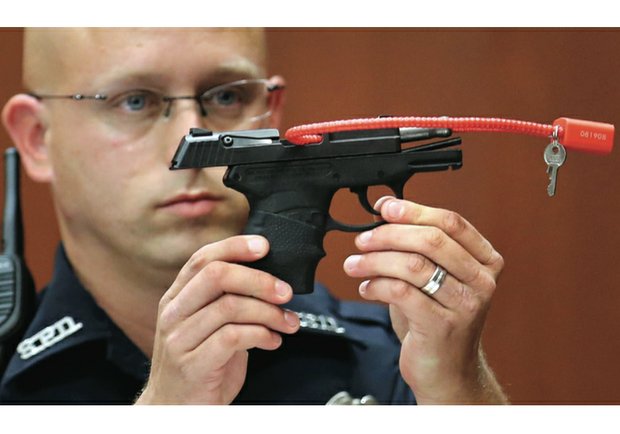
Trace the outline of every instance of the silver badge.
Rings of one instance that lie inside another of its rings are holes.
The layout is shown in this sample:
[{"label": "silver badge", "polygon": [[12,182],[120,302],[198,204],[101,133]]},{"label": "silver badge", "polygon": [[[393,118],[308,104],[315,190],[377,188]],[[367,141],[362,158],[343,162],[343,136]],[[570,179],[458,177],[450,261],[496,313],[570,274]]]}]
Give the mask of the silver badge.
[{"label": "silver badge", "polygon": [[82,328],[83,323],[76,323],[72,317],[66,316],[53,324],[43,329],[32,336],[23,340],[16,348],[22,360],[26,360],[35,355],[59,342]]},{"label": "silver badge", "polygon": [[376,398],[371,395],[366,395],[361,398],[353,398],[349,393],[345,391],[341,391],[333,396],[325,405],[378,405],[379,403]]},{"label": "silver badge", "polygon": [[304,312],[295,312],[298,316],[300,320],[300,328],[314,329],[329,333],[342,334],[346,332],[345,328],[339,325],[335,318],[321,314],[320,315]]}]

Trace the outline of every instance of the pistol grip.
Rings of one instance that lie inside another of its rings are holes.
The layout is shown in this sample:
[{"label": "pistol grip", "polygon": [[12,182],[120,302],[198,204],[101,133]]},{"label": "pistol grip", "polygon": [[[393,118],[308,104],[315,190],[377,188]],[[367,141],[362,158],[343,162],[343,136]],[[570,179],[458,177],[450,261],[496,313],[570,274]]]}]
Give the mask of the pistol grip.
[{"label": "pistol grip", "polygon": [[244,234],[259,234],[267,238],[270,244],[270,251],[265,257],[255,262],[246,265],[269,273],[290,284],[295,294],[306,294],[313,293],[315,272],[319,262],[325,255],[323,247],[324,229],[283,215],[259,210],[251,210],[248,222]]}]

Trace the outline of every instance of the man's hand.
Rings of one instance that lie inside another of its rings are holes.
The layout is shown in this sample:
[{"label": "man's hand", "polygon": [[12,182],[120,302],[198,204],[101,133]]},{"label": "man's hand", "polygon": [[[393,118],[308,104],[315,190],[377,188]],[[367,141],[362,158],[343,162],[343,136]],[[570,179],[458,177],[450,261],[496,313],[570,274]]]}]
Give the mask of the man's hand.
[{"label": "man's hand", "polygon": [[[362,283],[359,290],[363,298],[389,304],[393,326],[402,343],[400,362],[400,369],[404,379],[413,390],[419,403],[459,403],[506,402],[506,398],[485,361],[480,342],[483,326],[498,277],[503,267],[503,258],[475,228],[458,214],[450,211],[422,206],[411,202],[385,196],[374,205],[388,223],[358,236],[355,243],[363,254],[349,257],[344,264],[345,271],[351,276],[370,279]],[[429,281],[438,264],[449,272],[439,290],[430,296],[419,290]]]},{"label": "man's hand", "polygon": [[290,301],[293,293],[289,285],[264,272],[252,269],[236,263],[254,261],[265,256],[269,249],[268,242],[261,236],[236,236],[204,247],[194,254],[180,272],[176,280],[160,301],[151,370],[149,381],[137,403],[185,403],[230,404],[238,394],[245,380],[248,356],[247,350],[254,347],[269,350],[278,349],[282,340],[279,333],[294,333],[300,327],[297,315],[276,306]]}]

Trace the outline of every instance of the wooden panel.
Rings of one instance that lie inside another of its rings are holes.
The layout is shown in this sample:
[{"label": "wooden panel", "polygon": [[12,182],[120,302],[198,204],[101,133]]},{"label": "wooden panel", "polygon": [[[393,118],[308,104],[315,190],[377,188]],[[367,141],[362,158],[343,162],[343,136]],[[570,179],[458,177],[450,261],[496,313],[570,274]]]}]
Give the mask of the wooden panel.
[{"label": "wooden panel", "polygon": [[[617,221],[620,214],[619,183],[615,169],[620,165],[618,150],[605,157],[571,152],[560,171],[556,198],[546,196],[547,178],[542,154],[546,141],[537,138],[494,134],[464,134],[464,167],[459,171],[416,175],[407,186],[406,197],[422,203],[456,210],[473,223],[505,257],[507,263],[487,323],[484,339],[489,359],[514,403],[620,402],[620,378],[615,373],[620,360],[617,319],[620,306],[619,278],[613,257],[620,244]],[[620,34],[617,30],[524,29],[520,30],[352,29],[273,29],[268,34],[272,71],[287,78],[287,112],[282,130],[301,123],[386,114],[407,115],[498,116],[550,123],[561,115],[620,124],[618,111],[620,64]],[[26,181],[24,188],[28,258],[40,286],[49,278],[53,251],[58,236],[47,188]],[[342,269],[342,261],[355,250],[351,234],[329,233],[326,239],[327,256],[319,266],[319,278],[343,298],[356,298],[358,281],[347,278]],[[0,31],[0,102],[19,90],[20,31]],[[355,197],[345,192],[337,193],[331,212],[340,219],[360,223],[367,220]],[[7,143],[6,133],[0,132],[0,141]]]},{"label": "wooden panel", "polygon": [[[22,172],[22,208],[25,224],[25,250],[28,263],[38,288],[42,287],[50,279],[53,267],[53,257],[59,238],[59,234],[48,185],[33,182]],[[0,105],[4,105],[11,96],[21,91],[22,29],[0,29]],[[10,139],[4,128],[0,126],[0,150],[12,145]],[[4,174],[1,175],[0,185],[2,186],[0,194],[4,197]]]}]

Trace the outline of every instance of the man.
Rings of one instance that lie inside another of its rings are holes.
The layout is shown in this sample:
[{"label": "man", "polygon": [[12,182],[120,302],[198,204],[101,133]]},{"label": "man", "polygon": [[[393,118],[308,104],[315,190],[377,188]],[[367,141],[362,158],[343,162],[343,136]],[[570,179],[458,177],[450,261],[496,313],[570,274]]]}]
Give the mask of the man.
[{"label": "man", "polygon": [[[50,184],[62,237],[53,280],[45,290],[36,316],[2,380],[0,399],[11,402],[75,402],[199,403],[216,404],[267,402],[324,403],[340,391],[382,403],[413,403],[413,392],[418,403],[505,403],[505,397],[486,364],[480,343],[482,325],[504,261],[488,242],[458,214],[387,197],[374,205],[388,224],[357,236],[356,243],[362,254],[349,257],[343,266],[350,276],[369,278],[359,288],[364,299],[388,303],[390,317],[380,306],[337,302],[319,285],[313,295],[293,296],[289,284],[245,265],[266,255],[270,247],[264,237],[240,235],[248,215],[244,196],[222,186],[223,168],[174,172],[167,170],[180,137],[195,126],[219,130],[277,127],[281,116],[283,77],[265,78],[265,36],[258,30],[164,30],[38,29],[25,32],[24,83],[31,93],[13,96],[1,114],[31,179]],[[432,297],[421,291],[444,268],[448,273]]]}]

